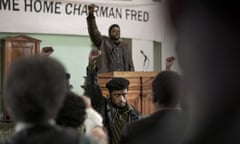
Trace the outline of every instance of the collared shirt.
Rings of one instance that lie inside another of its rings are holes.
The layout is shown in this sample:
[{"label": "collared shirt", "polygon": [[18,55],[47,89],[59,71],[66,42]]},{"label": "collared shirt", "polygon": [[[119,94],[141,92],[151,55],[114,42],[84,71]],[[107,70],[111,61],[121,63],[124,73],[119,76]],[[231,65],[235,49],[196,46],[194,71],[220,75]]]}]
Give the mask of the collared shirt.
[{"label": "collared shirt", "polygon": [[118,109],[117,115],[115,119],[114,118],[114,122],[113,137],[111,143],[114,144],[119,144],[120,141],[120,137],[122,129],[127,122],[128,120],[128,116],[130,111],[134,109],[130,106],[132,105],[127,104],[127,109],[121,110],[122,109]]},{"label": "collared shirt", "polygon": [[112,61],[114,71],[124,71],[124,58],[123,49],[121,45],[119,44],[114,43],[113,45],[114,45],[113,49],[112,50],[112,55],[111,55],[113,62]]}]

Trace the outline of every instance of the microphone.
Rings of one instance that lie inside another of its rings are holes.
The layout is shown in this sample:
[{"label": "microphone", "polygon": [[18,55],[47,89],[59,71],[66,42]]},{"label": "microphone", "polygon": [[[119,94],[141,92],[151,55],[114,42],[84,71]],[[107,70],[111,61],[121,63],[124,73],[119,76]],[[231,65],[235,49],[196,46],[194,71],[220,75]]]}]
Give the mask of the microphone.
[{"label": "microphone", "polygon": [[144,57],[144,61],[145,63],[148,58],[142,50],[140,50],[140,52]]},{"label": "microphone", "polygon": [[[149,65],[149,61],[150,61],[145,53],[141,50],[140,51],[140,52],[144,57],[143,70],[144,72],[145,70],[146,69],[147,69]],[[147,64],[147,65],[146,66],[146,64]]]}]

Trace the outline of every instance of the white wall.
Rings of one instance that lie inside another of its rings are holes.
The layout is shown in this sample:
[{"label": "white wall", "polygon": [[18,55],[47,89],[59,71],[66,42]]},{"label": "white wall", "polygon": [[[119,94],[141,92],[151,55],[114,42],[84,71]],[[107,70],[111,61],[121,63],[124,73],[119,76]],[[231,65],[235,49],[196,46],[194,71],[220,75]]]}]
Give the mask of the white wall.
[{"label": "white wall", "polygon": [[[134,65],[135,67],[135,71],[153,71],[153,43],[152,41],[142,40],[132,40],[132,52]],[[150,60],[146,61],[146,67],[143,67],[144,61],[144,57],[140,52],[141,49],[144,53],[149,59]]]},{"label": "white wall", "polygon": [[172,67],[172,70],[176,71],[180,73],[181,73],[181,70],[178,61],[177,55],[175,49],[175,45],[176,41],[175,32],[172,30],[170,21],[166,12],[166,1],[168,0],[163,0],[161,3],[162,8],[160,10],[160,19],[161,23],[160,27],[162,35],[162,37],[160,37],[160,41],[162,44],[162,62],[161,64],[164,71],[165,67],[165,59],[170,56],[175,56],[177,58],[175,62]]},{"label": "white wall", "polygon": [[[161,64],[162,70],[165,70],[165,59],[170,56],[174,56],[177,58],[175,62],[172,67],[172,70],[181,73],[181,70],[178,61],[177,55],[175,49],[175,45],[176,39],[174,31],[171,28],[171,24],[168,18],[166,11],[166,0],[165,1],[163,0],[161,3],[161,7],[159,11],[159,23],[154,26],[156,30],[161,34],[159,35],[158,36],[158,42],[161,42],[162,55],[161,56],[162,61],[158,63]],[[153,41],[145,40],[139,40],[133,39],[132,44],[133,55],[133,59],[135,66],[136,71],[143,71],[143,63],[144,57],[140,54],[140,50],[143,50],[146,55],[150,58],[150,65],[148,69],[145,71],[152,71],[153,69]]]},{"label": "white wall", "polygon": [[[91,44],[90,40],[88,36],[83,36],[61,35],[52,35],[30,34],[26,34],[38,39],[42,40],[41,47],[46,46],[53,46],[55,50],[53,56],[57,58],[64,63],[68,71],[72,76],[71,80],[74,87],[74,91],[80,94],[83,92],[80,86],[83,82],[83,78],[86,74],[85,69],[87,64],[87,60],[88,54],[91,48]],[[176,56],[175,49],[174,51],[175,41],[174,32],[172,32],[169,26],[169,23],[164,15],[164,9],[159,10],[159,15],[161,24],[155,26],[155,29],[161,33],[158,41],[162,43],[162,61],[158,63],[161,64],[164,71],[165,65],[164,61],[166,57],[171,56],[171,55]],[[133,60],[135,67],[136,71],[143,71],[143,64],[144,58],[140,51],[141,50],[147,55],[150,60],[149,67],[145,71],[153,71],[153,41],[137,39],[132,39],[132,48]],[[172,70],[179,72],[181,72],[177,63],[178,59],[174,65],[173,64]],[[9,34],[0,33],[0,39],[12,35],[18,35],[14,34],[7,33]],[[103,31],[100,27],[99,30]]]}]

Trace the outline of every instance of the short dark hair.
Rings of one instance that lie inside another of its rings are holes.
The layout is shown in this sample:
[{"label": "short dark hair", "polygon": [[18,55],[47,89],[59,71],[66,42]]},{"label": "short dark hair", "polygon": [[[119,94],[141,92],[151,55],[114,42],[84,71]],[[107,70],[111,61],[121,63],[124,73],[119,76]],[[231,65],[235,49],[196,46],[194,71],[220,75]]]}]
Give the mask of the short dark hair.
[{"label": "short dark hair", "polygon": [[178,103],[179,105],[180,95],[179,91],[181,87],[181,77],[176,72],[170,71],[162,71],[157,75],[153,81],[152,85],[153,97],[153,102],[158,103],[158,105],[171,106],[176,106]]},{"label": "short dark hair", "polygon": [[120,26],[117,24],[112,24],[109,28],[108,32],[110,37],[111,31],[114,27],[118,27],[120,30]]},{"label": "short dark hair", "polygon": [[29,123],[43,123],[47,121],[51,118],[55,117],[64,99],[66,90],[65,76],[65,69],[62,64],[55,59],[49,57],[37,56],[28,56],[30,57],[21,58],[12,63],[9,69],[5,85],[4,97],[10,116],[16,120]]},{"label": "short dark hair", "polygon": [[106,85],[107,90],[108,88],[109,93],[110,93],[114,90],[119,90],[128,89],[129,84],[129,80],[125,79],[126,78],[114,77],[116,78],[112,78]]},{"label": "short dark hair", "polygon": [[86,105],[83,99],[78,95],[70,91],[69,90],[66,94],[66,97],[64,101],[63,105],[60,110],[56,118],[56,123],[59,125],[66,127],[79,128],[77,127],[82,126],[86,118]]}]

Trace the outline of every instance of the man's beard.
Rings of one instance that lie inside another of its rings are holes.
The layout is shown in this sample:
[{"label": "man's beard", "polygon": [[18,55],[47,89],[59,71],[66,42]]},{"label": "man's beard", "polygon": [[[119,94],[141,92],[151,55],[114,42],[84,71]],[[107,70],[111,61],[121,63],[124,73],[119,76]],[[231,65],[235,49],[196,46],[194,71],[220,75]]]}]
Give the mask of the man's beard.
[{"label": "man's beard", "polygon": [[120,36],[117,37],[117,38],[113,36],[109,37],[114,41],[120,41]]},{"label": "man's beard", "polygon": [[123,104],[118,104],[120,103],[117,104],[113,102],[111,102],[114,106],[121,109],[126,107],[127,106],[127,102],[126,102]]},{"label": "man's beard", "polygon": [[118,107],[121,108],[125,107],[126,106],[126,102],[124,103],[118,104]]}]

